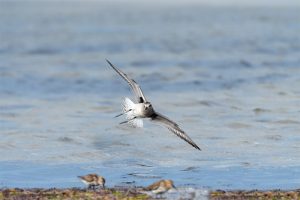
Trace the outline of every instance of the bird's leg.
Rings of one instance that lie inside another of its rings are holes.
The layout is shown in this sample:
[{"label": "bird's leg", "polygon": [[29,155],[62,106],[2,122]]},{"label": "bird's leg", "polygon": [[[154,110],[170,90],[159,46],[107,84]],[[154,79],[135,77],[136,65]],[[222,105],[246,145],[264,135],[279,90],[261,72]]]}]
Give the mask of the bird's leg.
[{"label": "bird's leg", "polygon": [[133,110],[131,109],[128,110],[122,113],[115,116],[114,118],[116,118],[131,111]]},{"label": "bird's leg", "polygon": [[137,118],[138,117],[133,117],[132,119],[124,121],[118,124],[122,124],[127,123]]}]

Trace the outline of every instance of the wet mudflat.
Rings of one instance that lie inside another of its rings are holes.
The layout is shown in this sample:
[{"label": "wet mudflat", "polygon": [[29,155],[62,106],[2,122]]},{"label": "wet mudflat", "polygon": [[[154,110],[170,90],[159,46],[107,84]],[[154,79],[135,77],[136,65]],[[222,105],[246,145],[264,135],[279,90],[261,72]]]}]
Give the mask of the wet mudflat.
[{"label": "wet mudflat", "polygon": [[0,190],[0,199],[25,199],[23,200],[30,199],[108,199],[133,199],[131,200],[138,199],[150,199],[150,197],[145,194],[139,193],[137,189],[129,188],[131,189],[120,188],[116,189],[116,188],[111,189],[99,190],[88,190],[76,188],[64,189],[21,189],[15,188],[17,189],[4,189]]},{"label": "wet mudflat", "polygon": [[119,187],[115,188],[111,188],[103,190],[89,190],[76,188],[62,189],[58,189],[54,188],[50,189],[20,189],[16,188],[12,189],[4,189],[0,190],[0,199],[15,200],[43,199],[50,199],[54,200],[65,199],[89,199],[93,200],[95,199],[116,200],[120,199],[135,200],[168,199],[200,199],[223,200],[233,200],[231,199],[240,200],[252,199],[271,200],[277,199],[286,200],[295,200],[300,199],[300,189],[296,190],[277,190],[261,191],[257,190],[247,191],[243,190],[231,191],[225,191],[221,190],[211,191],[206,195],[200,196],[202,197],[197,196],[192,192],[188,195],[189,194],[182,195],[178,194],[176,198],[165,195],[150,195],[142,193],[142,188],[132,188]]},{"label": "wet mudflat", "polygon": [[257,190],[247,191],[243,190],[235,191],[226,191],[218,190],[210,193],[210,199],[215,200],[231,200],[235,199],[236,200],[241,199],[239,200],[248,199],[268,199],[272,200],[277,199],[287,200],[289,199],[296,200],[300,199],[300,190],[293,190],[289,191],[281,190],[277,190],[263,191]]}]

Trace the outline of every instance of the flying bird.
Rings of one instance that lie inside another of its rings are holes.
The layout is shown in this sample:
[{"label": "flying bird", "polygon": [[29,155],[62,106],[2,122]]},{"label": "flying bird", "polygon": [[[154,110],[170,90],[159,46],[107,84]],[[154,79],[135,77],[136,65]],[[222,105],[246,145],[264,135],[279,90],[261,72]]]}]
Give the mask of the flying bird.
[{"label": "flying bird", "polygon": [[128,83],[133,92],[136,99],[136,104],[128,98],[125,98],[123,105],[123,112],[115,117],[118,117],[124,114],[126,115],[126,121],[120,123],[120,124],[129,123],[136,127],[143,127],[143,123],[142,118],[149,118],[151,121],[156,122],[164,126],[179,137],[184,140],[195,148],[201,150],[199,146],[180,128],[178,124],[174,122],[165,116],[155,111],[151,103],[147,100],[140,87],[134,80],[130,78],[123,72],[113,65],[110,61],[106,59],[106,60],[111,67]]}]

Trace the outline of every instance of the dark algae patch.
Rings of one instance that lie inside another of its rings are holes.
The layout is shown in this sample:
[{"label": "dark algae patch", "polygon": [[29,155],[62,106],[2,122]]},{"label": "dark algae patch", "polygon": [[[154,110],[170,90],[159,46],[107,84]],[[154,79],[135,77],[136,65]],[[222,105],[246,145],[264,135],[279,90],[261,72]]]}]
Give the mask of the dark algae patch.
[{"label": "dark algae patch", "polygon": [[[155,198],[142,193],[141,192],[141,188],[125,188],[111,188],[103,190],[91,190],[75,188],[65,189],[58,189],[54,188],[50,189],[22,189],[16,188],[4,189],[0,189],[0,200],[29,200],[33,199],[48,200],[58,200],[62,199],[79,200],[143,200],[162,199],[166,199],[162,196],[156,196]],[[211,200],[278,200],[300,200],[300,189],[295,190],[286,191],[282,190],[276,190],[262,191],[258,190],[244,191],[246,190],[229,191],[219,190],[211,191],[208,198]]]},{"label": "dark algae patch", "polygon": [[10,189],[0,189],[0,199],[7,200],[29,200],[33,199],[48,200],[73,199],[72,200],[119,200],[147,200],[152,199],[145,194],[139,193],[136,188],[129,188],[125,189],[125,188],[98,190],[90,190],[74,188],[68,189],[55,189],[57,188],[49,189],[23,189],[14,188]]},{"label": "dark algae patch", "polygon": [[300,200],[300,189],[296,190],[287,191],[279,190],[261,191],[257,190],[247,191],[243,190],[237,191],[226,191],[220,190],[212,191],[210,194],[210,199],[213,200],[264,200]]}]

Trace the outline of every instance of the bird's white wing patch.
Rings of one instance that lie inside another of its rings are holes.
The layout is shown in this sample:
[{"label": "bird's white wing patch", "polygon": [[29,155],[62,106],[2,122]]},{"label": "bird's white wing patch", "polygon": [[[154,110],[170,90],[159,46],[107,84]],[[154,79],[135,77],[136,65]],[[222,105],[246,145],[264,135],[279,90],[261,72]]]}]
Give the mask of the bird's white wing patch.
[{"label": "bird's white wing patch", "polygon": [[[123,113],[125,113],[126,120],[127,119],[129,120],[135,117],[133,114],[133,111],[135,107],[135,105],[130,99],[126,97],[125,99],[124,97],[123,106]],[[128,110],[132,109],[131,110],[131,111]]]},{"label": "bird's white wing patch", "polygon": [[132,101],[127,97],[125,97],[123,103],[123,112],[125,112],[131,109],[134,109],[135,107],[135,105],[133,101]]}]

